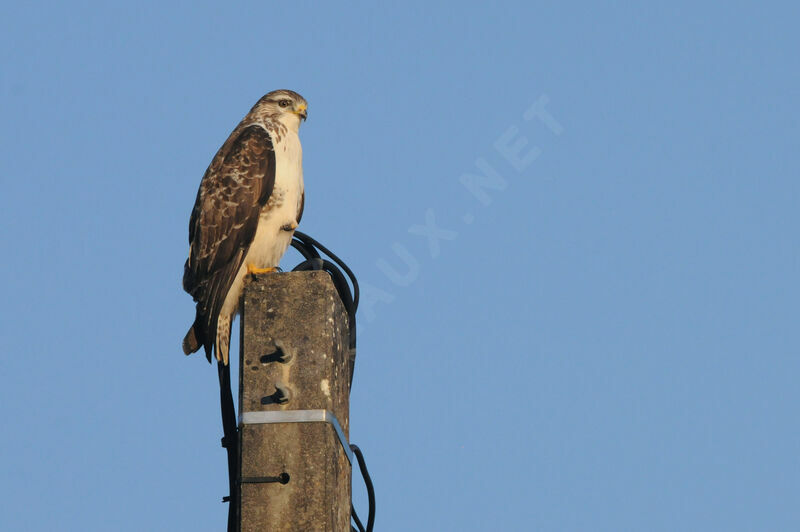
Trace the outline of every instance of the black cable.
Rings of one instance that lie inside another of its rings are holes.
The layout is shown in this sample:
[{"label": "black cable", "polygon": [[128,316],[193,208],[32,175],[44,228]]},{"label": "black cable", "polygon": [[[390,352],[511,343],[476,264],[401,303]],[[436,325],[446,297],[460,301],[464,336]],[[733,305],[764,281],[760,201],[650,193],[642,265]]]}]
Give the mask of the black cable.
[{"label": "black cable", "polygon": [[[348,316],[350,348],[354,352],[356,345],[356,323],[355,316],[359,301],[360,294],[357,280],[353,272],[342,260],[323,245],[305,233],[295,231],[292,245],[306,260],[295,267],[292,271],[306,271],[310,270],[325,271],[330,274]],[[363,454],[357,445],[351,444],[350,446],[359,463],[359,467],[367,488],[369,504],[369,511],[366,529],[363,525],[351,501],[351,516],[357,527],[350,526],[353,532],[372,532],[375,518],[375,499],[374,488],[368,472]],[[342,269],[346,273],[352,286],[352,293],[346,278],[342,273]],[[320,251],[332,259],[333,263],[321,257]]]},{"label": "black cable", "polygon": [[348,276],[352,282],[353,286],[353,296],[354,306],[357,308],[359,301],[360,293],[358,284],[355,275],[349,267],[336,255],[323,245],[308,235],[299,231],[295,231],[292,244],[294,248],[300,250],[295,244],[295,240],[297,241],[307,249],[310,248],[313,250],[314,256],[318,258],[319,254],[314,248],[316,247],[331,258]]},{"label": "black cable", "polygon": [[359,518],[354,507],[351,501],[351,517],[355,522],[358,528],[351,526],[351,531],[360,532],[366,532],[364,528],[362,523]]},{"label": "black cable", "polygon": [[230,366],[218,361],[218,372],[220,388],[220,399],[223,433],[222,446],[227,450],[229,481],[229,496],[223,499],[229,503],[227,532],[237,532],[239,521],[237,514],[239,509],[238,498],[238,492],[236,484],[238,465],[238,427],[232,393],[230,378]]},{"label": "black cable", "polygon": [[366,529],[364,530],[353,509],[352,508],[352,513],[356,520],[356,522],[360,528],[360,532],[373,532],[375,516],[375,497],[374,488],[366,464],[365,459],[362,452],[358,446],[354,444],[350,444],[350,447],[357,459],[361,473],[365,483],[367,490],[369,506],[369,510]]},{"label": "black cable", "polygon": [[[306,260],[295,267],[292,271],[322,270],[330,274],[348,316],[349,330],[349,348],[354,351],[356,347],[356,321],[355,316],[360,297],[359,286],[355,275],[349,267],[336,255],[318,241],[306,234],[296,230],[291,244]],[[333,262],[321,258],[320,251],[331,258]],[[344,271],[350,281],[350,285],[342,272]]]}]

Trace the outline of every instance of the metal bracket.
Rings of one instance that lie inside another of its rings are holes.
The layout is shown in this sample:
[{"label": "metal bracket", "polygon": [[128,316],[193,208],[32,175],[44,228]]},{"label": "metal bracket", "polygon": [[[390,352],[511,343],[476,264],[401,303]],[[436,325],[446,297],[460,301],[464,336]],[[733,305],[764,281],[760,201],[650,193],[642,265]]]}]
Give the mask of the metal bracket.
[{"label": "metal bracket", "polygon": [[284,472],[277,476],[248,477],[242,477],[239,481],[240,484],[250,484],[273,483],[287,484],[290,480],[290,476],[285,472]]},{"label": "metal bracket", "polygon": [[312,410],[285,410],[265,411],[245,412],[239,416],[239,425],[261,424],[290,423],[324,422],[330,424],[335,431],[339,441],[350,463],[352,464],[353,454],[348,442],[338,421],[334,414],[325,409],[316,409]]}]

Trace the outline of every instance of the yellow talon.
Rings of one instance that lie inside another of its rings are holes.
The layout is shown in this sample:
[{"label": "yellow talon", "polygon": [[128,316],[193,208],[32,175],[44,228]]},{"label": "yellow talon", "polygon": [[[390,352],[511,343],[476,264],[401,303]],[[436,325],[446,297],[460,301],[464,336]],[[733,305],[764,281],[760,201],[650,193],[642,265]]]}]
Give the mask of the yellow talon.
[{"label": "yellow talon", "polygon": [[247,273],[253,275],[258,274],[262,274],[273,273],[277,271],[277,268],[273,267],[263,268],[257,268],[253,263],[248,263],[246,269],[247,269]]},{"label": "yellow talon", "polygon": [[287,231],[293,231],[298,227],[298,223],[295,221],[291,222],[293,223],[288,224],[284,224],[281,228],[282,230]]}]

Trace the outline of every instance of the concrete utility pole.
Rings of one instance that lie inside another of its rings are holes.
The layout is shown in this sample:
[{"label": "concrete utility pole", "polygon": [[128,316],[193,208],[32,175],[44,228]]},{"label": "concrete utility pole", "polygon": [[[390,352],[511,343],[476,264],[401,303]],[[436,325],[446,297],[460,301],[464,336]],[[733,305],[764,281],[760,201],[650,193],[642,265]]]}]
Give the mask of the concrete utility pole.
[{"label": "concrete utility pole", "polygon": [[[313,271],[259,275],[250,279],[246,285],[243,298],[239,401],[240,455],[239,512],[241,531],[317,531],[346,532],[350,531],[351,465],[342,441],[349,438],[349,396],[352,371],[348,345],[348,317],[328,273]],[[336,420],[340,426],[341,439],[337,433]]]}]

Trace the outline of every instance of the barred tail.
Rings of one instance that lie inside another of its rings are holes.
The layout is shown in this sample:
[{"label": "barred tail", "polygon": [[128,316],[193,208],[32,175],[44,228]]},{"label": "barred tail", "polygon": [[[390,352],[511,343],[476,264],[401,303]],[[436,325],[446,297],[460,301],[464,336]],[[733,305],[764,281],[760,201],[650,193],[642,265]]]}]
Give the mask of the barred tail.
[{"label": "barred tail", "polygon": [[217,331],[214,351],[217,360],[223,362],[223,364],[227,366],[229,362],[229,347],[230,341],[232,316],[219,316],[217,324]]}]

